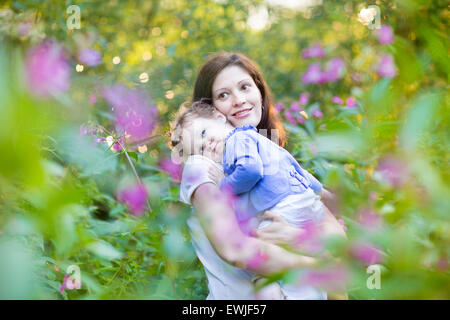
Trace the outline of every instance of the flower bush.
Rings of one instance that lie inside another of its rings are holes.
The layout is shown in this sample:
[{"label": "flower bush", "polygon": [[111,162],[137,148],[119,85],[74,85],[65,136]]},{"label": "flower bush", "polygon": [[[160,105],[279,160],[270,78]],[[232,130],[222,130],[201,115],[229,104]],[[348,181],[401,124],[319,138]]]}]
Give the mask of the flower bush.
[{"label": "flower bush", "polygon": [[[65,4],[55,1],[7,1],[0,5],[0,98],[0,256],[0,299],[205,299],[207,292],[204,272],[192,248],[186,222],[191,210],[179,201],[180,166],[171,161],[167,140],[168,125],[180,105],[191,98],[196,73],[210,51],[241,51],[258,62],[274,96],[276,110],[289,131],[287,149],[337,197],[333,212],[346,229],[348,241],[317,238],[309,228],[298,241],[317,249],[326,248],[341,258],[341,265],[326,264],[311,273],[291,272],[273,276],[292,282],[315,284],[330,290],[346,288],[351,299],[448,299],[449,269],[449,157],[447,87],[449,70],[446,28],[446,4],[439,1],[384,1],[379,4],[382,25],[373,28],[377,12],[358,1],[327,2],[300,10],[269,5],[270,18],[262,30],[247,24],[253,1],[198,1],[152,2],[140,0],[137,4],[115,1],[99,6],[95,1],[80,5],[82,24],[80,29],[68,29]],[[365,284],[375,263],[381,269],[381,289],[373,289]],[[73,280],[67,270],[76,265],[80,270],[80,282]],[[267,257],[255,255],[250,264],[261,264]]]}]

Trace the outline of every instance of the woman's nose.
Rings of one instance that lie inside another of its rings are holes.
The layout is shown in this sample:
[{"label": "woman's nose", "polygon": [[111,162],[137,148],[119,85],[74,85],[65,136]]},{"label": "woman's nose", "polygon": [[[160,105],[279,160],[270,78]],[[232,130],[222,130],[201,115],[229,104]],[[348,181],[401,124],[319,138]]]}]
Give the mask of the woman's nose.
[{"label": "woman's nose", "polygon": [[234,95],[234,99],[233,102],[234,106],[238,106],[242,105],[245,101],[245,96],[244,98],[243,94],[239,93],[235,93]]}]

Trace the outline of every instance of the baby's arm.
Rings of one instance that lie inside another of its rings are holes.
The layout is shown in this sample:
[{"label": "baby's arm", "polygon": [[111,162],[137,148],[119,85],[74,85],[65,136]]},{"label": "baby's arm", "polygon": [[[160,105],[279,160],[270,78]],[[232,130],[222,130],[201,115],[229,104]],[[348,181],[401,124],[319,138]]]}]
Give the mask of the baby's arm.
[{"label": "baby's arm", "polygon": [[222,179],[220,186],[222,190],[229,188],[236,194],[244,193],[249,191],[256,185],[259,180],[263,178],[263,164],[258,152],[258,145],[256,140],[249,136],[244,134],[236,133],[227,142],[226,155],[224,161],[225,170],[227,168],[234,167],[234,170]]}]

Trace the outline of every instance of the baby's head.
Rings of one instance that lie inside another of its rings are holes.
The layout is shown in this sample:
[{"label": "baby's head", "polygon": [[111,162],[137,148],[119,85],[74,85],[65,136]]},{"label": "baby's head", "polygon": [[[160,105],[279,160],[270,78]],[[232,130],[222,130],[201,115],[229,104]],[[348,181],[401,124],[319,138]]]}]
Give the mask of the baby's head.
[{"label": "baby's head", "polygon": [[181,156],[185,159],[191,155],[202,155],[207,157],[216,162],[221,163],[224,149],[225,140],[229,132],[233,130],[233,126],[229,123],[224,115],[216,110],[213,106],[203,101],[193,103],[191,107],[187,109],[179,115],[175,121],[175,126],[171,138],[172,142],[172,146],[179,150]]}]

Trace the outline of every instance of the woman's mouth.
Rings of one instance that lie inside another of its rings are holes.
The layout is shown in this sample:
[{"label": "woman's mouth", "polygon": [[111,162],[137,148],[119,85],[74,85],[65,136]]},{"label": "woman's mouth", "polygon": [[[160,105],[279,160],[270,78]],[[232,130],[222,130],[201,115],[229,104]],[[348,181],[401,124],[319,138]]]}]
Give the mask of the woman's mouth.
[{"label": "woman's mouth", "polygon": [[247,108],[245,109],[244,109],[232,114],[232,115],[234,118],[239,119],[247,117],[250,113],[253,108]]}]

